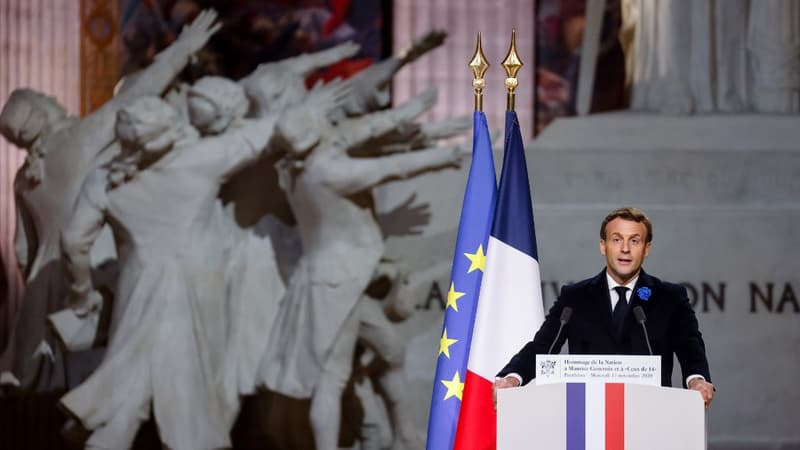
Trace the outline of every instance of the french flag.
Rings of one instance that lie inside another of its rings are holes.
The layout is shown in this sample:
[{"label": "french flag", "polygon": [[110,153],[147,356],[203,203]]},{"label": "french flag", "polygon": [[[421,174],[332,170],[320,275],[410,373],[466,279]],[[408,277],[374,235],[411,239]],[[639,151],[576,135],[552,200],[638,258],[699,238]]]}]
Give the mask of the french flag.
[{"label": "french flag", "polygon": [[538,258],[529,181],[523,144],[517,116],[514,111],[506,111],[504,159],[496,208],[486,254],[486,262],[473,330],[460,414],[453,449],[496,449],[496,413],[492,398],[492,387],[496,374],[524,344],[531,340],[544,319]]},{"label": "french flag", "polygon": [[621,383],[566,383],[566,447],[561,447],[569,450],[625,450],[625,385]]}]

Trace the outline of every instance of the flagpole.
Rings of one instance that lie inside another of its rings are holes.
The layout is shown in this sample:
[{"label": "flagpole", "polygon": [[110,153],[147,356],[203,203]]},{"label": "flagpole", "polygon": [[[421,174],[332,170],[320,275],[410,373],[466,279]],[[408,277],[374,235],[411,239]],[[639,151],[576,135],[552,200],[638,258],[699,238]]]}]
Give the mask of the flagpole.
[{"label": "flagpole", "polygon": [[512,29],[511,43],[507,54],[502,64],[506,72],[507,76],[504,82],[507,90],[507,111],[515,111],[515,90],[518,85],[518,81],[516,77],[518,71],[522,68],[523,64],[519,57],[516,46],[515,30]]},{"label": "flagpole", "polygon": [[483,109],[482,97],[485,84],[483,77],[489,65],[483,53],[480,33],[478,33],[475,52],[468,64],[474,75],[473,84],[476,109],[473,113],[473,143],[472,158],[465,188],[455,245],[448,293],[444,314],[431,399],[426,450],[452,450],[459,425],[463,393],[466,380],[469,375],[467,371],[473,327],[485,264],[486,252],[493,221],[497,192],[496,178],[489,129]]},{"label": "flagpole", "polygon": [[475,101],[474,110],[478,112],[483,110],[483,90],[485,86],[485,81],[483,76],[490,66],[484,54],[481,41],[481,33],[478,31],[475,51],[472,58],[468,64],[473,73],[473,85]]}]

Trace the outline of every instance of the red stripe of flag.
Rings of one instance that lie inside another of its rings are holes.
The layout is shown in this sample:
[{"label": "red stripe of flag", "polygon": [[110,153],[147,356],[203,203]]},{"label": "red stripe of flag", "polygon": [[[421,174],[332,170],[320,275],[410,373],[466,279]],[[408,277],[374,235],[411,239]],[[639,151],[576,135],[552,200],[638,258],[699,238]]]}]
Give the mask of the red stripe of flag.
[{"label": "red stripe of flag", "polygon": [[493,403],[492,394],[493,381],[488,380],[468,370],[464,386],[463,399],[453,450],[487,450],[496,448],[496,411]]},{"label": "red stripe of flag", "polygon": [[607,383],[605,388],[606,392],[606,403],[605,407],[606,419],[606,450],[624,450],[624,384],[620,383]]}]

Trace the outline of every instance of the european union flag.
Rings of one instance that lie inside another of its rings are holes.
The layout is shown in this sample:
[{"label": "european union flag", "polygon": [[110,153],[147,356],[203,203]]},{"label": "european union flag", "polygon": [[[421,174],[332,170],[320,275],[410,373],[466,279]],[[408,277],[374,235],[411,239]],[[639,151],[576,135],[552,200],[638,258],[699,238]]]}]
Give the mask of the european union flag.
[{"label": "european union flag", "polygon": [[476,111],[473,115],[473,141],[472,160],[464,196],[456,244],[440,342],[428,425],[427,450],[448,450],[452,448],[457,426],[469,354],[470,343],[485,262],[485,255],[493,219],[497,192],[497,187],[490,138],[486,118],[483,112]]},{"label": "european union flag", "polygon": [[492,400],[493,383],[495,376],[526,342],[531,339],[532,331],[537,330],[543,321],[544,317],[530,186],[524,149],[517,114],[513,111],[506,111],[505,149],[492,232],[489,238],[486,264],[473,329],[467,373],[456,438],[454,444],[454,450],[496,449],[496,412]]}]

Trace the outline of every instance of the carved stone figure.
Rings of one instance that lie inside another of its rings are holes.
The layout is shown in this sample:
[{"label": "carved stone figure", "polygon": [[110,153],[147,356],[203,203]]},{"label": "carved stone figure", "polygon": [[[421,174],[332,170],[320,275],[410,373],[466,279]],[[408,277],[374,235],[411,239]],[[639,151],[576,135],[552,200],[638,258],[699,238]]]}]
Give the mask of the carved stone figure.
[{"label": "carved stone figure", "polygon": [[445,40],[447,33],[441,30],[434,30],[413,41],[410,45],[391,57],[373,65],[369,66],[354,76],[348,81],[353,87],[354,94],[345,106],[343,111],[349,116],[356,116],[368,113],[388,106],[391,99],[391,80],[398,71],[407,64],[411,63],[426,53],[441,45]]},{"label": "carved stone figure", "polygon": [[352,352],[358,329],[358,316],[354,310],[383,252],[383,238],[374,214],[370,188],[392,179],[410,177],[425,171],[457,166],[466,153],[458,147],[434,148],[371,158],[350,157],[348,150],[393,130],[401,123],[409,121],[431,106],[436,98],[431,91],[396,108],[333,124],[329,118],[317,112],[302,119],[286,115],[276,127],[275,142],[289,154],[280,167],[281,184],[286,192],[296,218],[303,246],[303,253],[290,280],[277,322],[270,337],[270,349],[264,360],[264,376],[269,389],[297,398],[313,396],[310,417],[318,449],[336,448],[339,428],[341,391],[350,374],[350,360],[346,360],[347,369],[343,371],[341,361]]},{"label": "carved stone figure", "polygon": [[[414,299],[413,290],[407,270],[391,260],[382,260],[364,294],[355,306],[353,314],[357,317],[357,330],[355,334],[359,346],[363,347],[355,377],[355,391],[364,406],[365,412],[361,448],[416,449],[425,446],[413,426],[412,407],[408,400],[408,388],[403,371],[406,345],[403,338],[397,329],[396,323],[406,320],[414,312]],[[348,354],[336,359],[342,366],[341,371],[347,372],[347,364],[353,360],[356,352],[356,342],[352,342],[353,346]],[[375,433],[375,428],[380,428],[382,424],[382,409],[388,412],[389,429],[381,433]],[[380,435],[388,435],[389,443],[381,443]],[[370,386],[374,380],[381,387],[377,391]],[[337,342],[336,349],[345,348]],[[381,366],[380,370],[372,369],[377,365]],[[352,333],[348,338],[354,340]]]},{"label": "carved stone figure", "polygon": [[[704,76],[705,86],[701,85],[700,89],[707,88],[704,104],[713,106],[704,106],[700,110],[714,109],[715,111],[740,113],[751,109],[751,62],[748,56],[745,31],[748,23],[748,0],[735,0],[723,2],[713,2],[713,22],[703,24],[710,30],[705,32],[710,49],[707,55],[701,55],[701,58],[708,58],[708,70],[713,71],[714,77]],[[696,57],[694,63],[699,63]]]},{"label": "carved stone figure", "polygon": [[250,116],[259,117],[275,111],[280,111],[291,105],[303,100],[307,93],[306,80],[313,72],[356,54],[360,48],[358,44],[347,42],[322,51],[297,56],[270,63],[262,64],[249,75],[239,81],[251,102]]},{"label": "carved stone figure", "polygon": [[[311,72],[354,54],[359,50],[358,44],[345,43],[320,52],[306,54],[272,63],[262,64],[251,74],[239,81],[250,101],[248,116],[256,118],[275,113],[280,113],[290,106],[302,102],[308,94],[305,80]],[[220,198],[232,212],[237,223],[242,227],[252,227],[264,220],[279,221],[290,228],[294,225],[294,220],[287,202],[277,182],[277,175],[274,166],[280,156],[274,152],[266,152],[257,161],[238,173],[222,187]],[[292,261],[296,260],[297,255],[278,255],[282,273],[290,274],[293,269]],[[296,236],[280,236],[270,235],[272,242],[286,238],[295,240]],[[278,226],[278,230],[287,231],[292,234],[294,229]]]},{"label": "carved stone figure", "polygon": [[[257,117],[267,113],[283,111],[287,106],[302,101],[308,94],[306,78],[313,71],[355,54],[359,46],[346,42],[330,49],[261,65],[252,73],[240,81],[251,102],[250,116]],[[236,221],[243,226],[251,226],[263,220],[279,221],[290,228],[296,223],[284,195],[263,195],[267,193],[282,192],[275,182],[277,175],[274,166],[279,156],[275,153],[268,153],[237,175],[222,188],[221,199],[233,208]],[[406,49],[388,59],[369,67],[344,83],[349,86],[352,92],[345,106],[333,114],[336,118],[368,112],[367,106],[382,108],[388,106],[388,91],[392,76],[406,64],[440,45],[446,34],[441,31],[434,31],[416,40]],[[439,124],[425,124],[422,135],[434,136],[437,128],[445,134],[449,123],[450,129],[463,127],[465,122],[458,121]],[[295,259],[279,255],[282,273],[291,273]],[[392,141],[397,151],[401,146],[409,147],[408,143],[400,142],[396,136]],[[287,238],[295,241],[295,236],[273,236],[272,240]],[[368,145],[369,152],[374,152],[377,145]],[[411,127],[406,132],[416,131],[417,126]],[[387,146],[383,146],[388,152],[393,150]],[[471,121],[467,121],[465,127],[471,126]],[[276,228],[287,230],[282,225]],[[351,153],[359,151],[351,148]]]},{"label": "carved stone figure", "polygon": [[[117,295],[125,304],[102,365],[82,384],[65,395],[60,403],[92,433],[86,445],[107,448],[129,448],[141,422],[153,412],[164,444],[173,449],[225,448],[231,445],[228,436],[232,414],[220,369],[223,365],[221,346],[216,339],[228,316],[224,299],[210,299],[202,290],[197,259],[204,250],[191,248],[205,243],[192,240],[206,234],[211,225],[220,182],[262,152],[272,132],[273,118],[245,121],[235,119],[244,110],[234,105],[228,117],[197,117],[209,129],[228,128],[223,135],[198,139],[195,130],[180,120],[179,112],[159,98],[143,97],[120,110],[116,130],[124,149],[121,157],[107,168],[98,169],[87,179],[63,237],[73,306],[84,314],[96,307],[97,298],[89,277],[87,253],[102,223],[110,223],[117,239],[121,270]],[[220,250],[215,244],[206,249],[210,253]],[[321,105],[321,113],[331,110]],[[219,261],[212,259],[212,270]]]},{"label": "carved stone figure", "polygon": [[750,13],[747,37],[747,44],[752,61],[753,75],[753,106],[756,111],[772,113],[800,113],[800,4],[791,0],[750,1]]},{"label": "carved stone figure", "polygon": [[[187,250],[185,259],[196,291],[201,298],[198,304],[198,312],[208,324],[205,335],[211,351],[206,359],[211,367],[217,370],[229,414],[227,422],[231,427],[239,408],[239,396],[255,393],[259,365],[268,343],[264,331],[271,327],[285,289],[278,267],[270,236],[259,235],[238,225],[229,209],[217,198],[210,206],[211,210],[201,213],[207,217],[202,226],[194,227],[192,241],[197,243]],[[187,92],[187,109],[191,124],[205,136],[224,136],[227,131],[235,132],[240,125],[253,121],[242,117],[249,106],[242,87],[233,81],[218,77],[206,77],[197,81]],[[271,116],[263,113],[262,118]]]},{"label": "carved stone figure", "polygon": [[674,114],[687,114],[693,112],[694,106],[688,81],[688,75],[690,71],[690,33],[680,33],[675,31],[689,26],[688,17],[691,0],[681,0],[674,2],[655,0],[651,2],[645,1],[639,2],[640,18],[638,22],[635,50],[636,66],[634,72],[634,82],[632,95],[631,108],[638,110],[654,110]]},{"label": "carved stone figure", "polygon": [[95,112],[81,119],[68,117],[64,109],[52,98],[27,89],[19,89],[13,92],[0,115],[0,133],[15,145],[28,151],[27,160],[18,173],[14,184],[19,218],[16,246],[19,261],[24,267],[26,287],[19,316],[5,359],[5,370],[13,370],[23,387],[42,390],[63,387],[61,352],[53,348],[54,338],[45,331],[47,314],[65,307],[65,294],[58,236],[69,217],[82,183],[90,170],[110,160],[120,149],[113,144],[116,113],[123,106],[142,95],[159,95],[186,64],[193,53],[203,46],[218,27],[215,23],[217,13],[206,11],[184,29],[177,41],[158,55],[154,63],[129,81],[117,95]]},{"label": "carved stone figure", "polygon": [[750,110],[775,113],[795,113],[800,111],[800,6],[790,0],[774,0],[762,1],[732,0],[721,2],[710,2],[706,0],[639,0],[636,6],[638,10],[633,88],[632,109],[651,110],[674,114],[686,114],[694,112],[741,112]]},{"label": "carved stone figure", "polygon": [[744,31],[747,23],[747,0],[736,0],[721,2],[710,2],[703,0],[639,0],[637,7],[638,15],[635,44],[635,63],[631,109],[657,111],[669,114],[690,114],[694,112],[741,112],[749,108],[748,91],[749,87],[748,68]]}]

